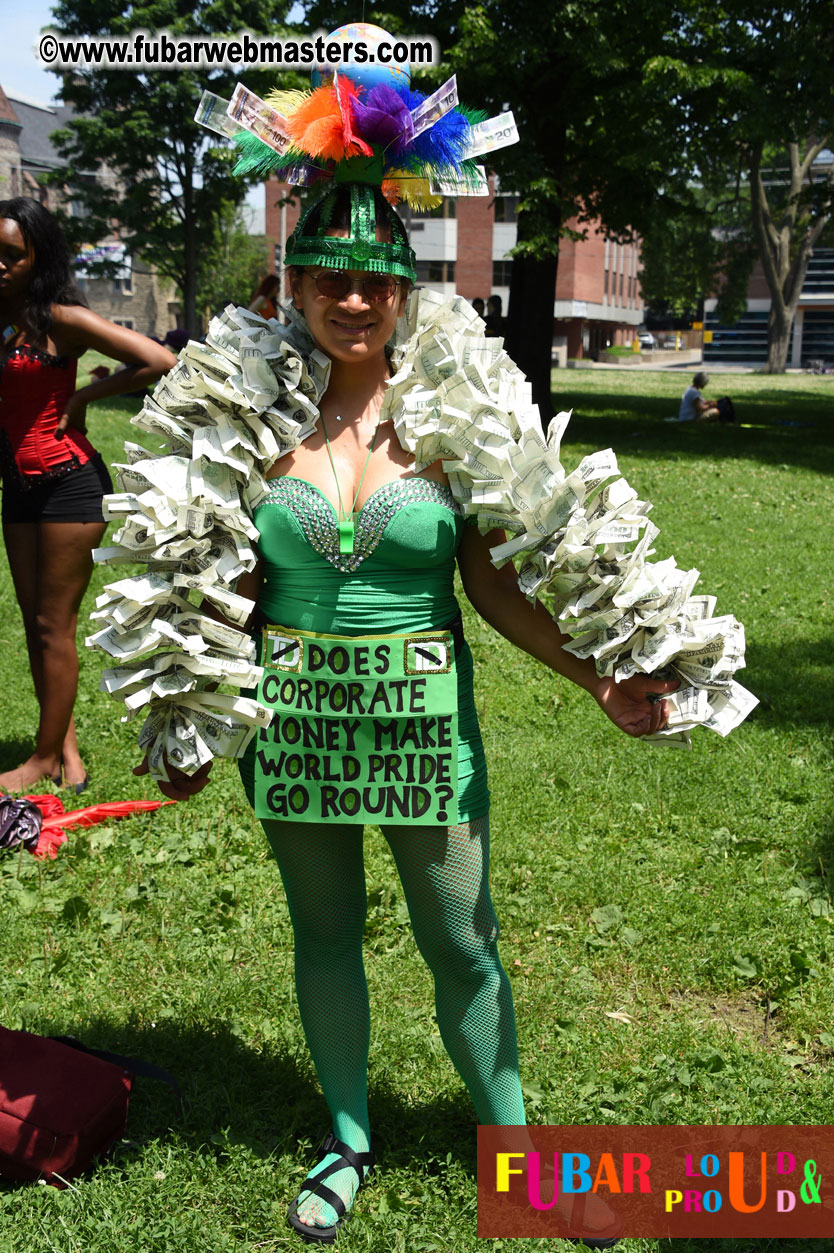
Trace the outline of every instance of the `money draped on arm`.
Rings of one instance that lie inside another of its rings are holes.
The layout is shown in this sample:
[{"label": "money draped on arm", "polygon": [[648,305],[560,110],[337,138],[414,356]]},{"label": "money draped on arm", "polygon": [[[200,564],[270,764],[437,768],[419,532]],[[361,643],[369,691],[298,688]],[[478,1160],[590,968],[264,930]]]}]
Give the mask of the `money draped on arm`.
[{"label": "money draped on arm", "polygon": [[[266,492],[264,471],[315,429],[319,399],[327,384],[329,362],[315,347],[301,322],[288,328],[230,305],[211,322],[206,344],[190,342],[132,423],[167,444],[162,453],[128,443],[124,463],[114,468],[120,491],[104,499],[105,519],[119,523],[109,546],[95,550],[95,560],[106,564],[143,563],[146,571],[108,583],[92,616],[96,629],[86,642],[112,658],[100,685],[125,706],[127,720],[143,709],[147,716],[139,738],[155,779],[167,779],[165,761],[190,775],[214,755],[240,757],[258,727],[269,723],[269,713],[240,690],[255,688],[260,677],[253,640],[244,630],[255,604],[235,592],[238,578],[255,567],[253,511]],[[214,606],[232,626],[218,622],[200,609],[201,601]]]},{"label": "money draped on arm", "polygon": [[570,415],[562,412],[552,419],[545,436],[529,385],[504,350],[501,338],[484,338],[481,323],[467,302],[426,291],[407,309],[407,326],[393,357],[397,370],[386,396],[401,444],[416,457],[416,471],[441,458],[462,513],[476,518],[482,533],[502,527],[512,537],[491,551],[497,566],[515,558],[519,564],[519,587],[530,600],[552,597],[554,620],[573,640],[565,648],[581,658],[593,658],[598,674],[620,681],[641,674],[680,681],[680,686],[668,699],[671,711],[667,728],[649,740],[689,748],[692,729],[702,725],[724,736],[745,719],[759,701],[732,677],[744,664],[744,627],[731,615],[714,617],[715,597],[693,594],[699,571],[680,571],[673,557],[652,563],[657,529],[647,517],[651,509],[621,476],[611,448],[587,456],[571,474],[561,466],[560,446]]},{"label": "money draped on arm", "polygon": [[[147,716],[139,738],[155,778],[165,779],[165,759],[190,775],[214,755],[239,756],[270,714],[239,690],[253,688],[259,677],[253,643],[244,630],[254,605],[235,591],[239,576],[254,568],[257,533],[251,516],[267,492],[264,475],[271,465],[314,431],[331,364],[315,347],[304,322],[290,309],[288,327],[231,305],[211,321],[206,343],[189,342],[132,423],[167,445],[163,453],[128,443],[124,464],[115,467],[120,491],[105,499],[105,517],[120,524],[109,546],[95,551],[96,560],[114,565],[143,562],[146,570],[108,583],[93,615],[96,630],[86,641],[113,659],[101,686],[125,704],[127,719],[143,708]],[[640,674],[679,679],[668,727],[653,740],[688,747],[692,728],[702,725],[726,736],[758,703],[732,676],[744,663],[744,628],[730,615],[714,617],[715,597],[693,594],[699,572],[679,570],[673,558],[651,562],[658,530],[648,518],[650,508],[622,478],[612,449],[595,452],[568,474],[561,464],[560,445],[570,414],[558,414],[544,435],[527,381],[465,300],[422,290],[412,292],[392,343],[393,373],[381,413],[392,418],[401,446],[415,457],[415,472],[441,459],[458,506],[485,533],[502,527],[511,538],[491,551],[496,566],[517,559],[520,588],[529,599],[552,597],[554,619],[572,641],[566,648],[618,682]],[[200,610],[202,600],[215,607],[232,626],[221,625]]]}]

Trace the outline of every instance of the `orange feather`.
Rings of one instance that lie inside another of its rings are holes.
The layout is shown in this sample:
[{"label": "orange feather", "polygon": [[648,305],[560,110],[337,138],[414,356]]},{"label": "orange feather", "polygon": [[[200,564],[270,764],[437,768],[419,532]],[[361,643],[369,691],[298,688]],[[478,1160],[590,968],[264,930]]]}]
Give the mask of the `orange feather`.
[{"label": "orange feather", "polygon": [[400,202],[400,188],[397,180],[388,179],[384,179],[381,186],[382,193],[390,205],[395,206]]},{"label": "orange feather", "polygon": [[335,92],[330,84],[316,89],[287,119],[289,133],[297,147],[312,156],[339,161],[345,158],[345,146],[341,116]]}]

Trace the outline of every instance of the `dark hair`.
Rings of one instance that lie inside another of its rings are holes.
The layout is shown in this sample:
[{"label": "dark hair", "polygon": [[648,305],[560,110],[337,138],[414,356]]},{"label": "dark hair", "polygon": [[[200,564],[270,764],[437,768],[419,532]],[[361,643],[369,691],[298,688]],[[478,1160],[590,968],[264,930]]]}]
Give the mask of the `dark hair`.
[{"label": "dark hair", "polygon": [[87,306],[87,302],[75,283],[71,269],[71,255],[64,235],[55,217],[37,201],[25,196],[0,201],[0,219],[12,220],[17,223],[27,245],[33,249],[34,263],[25,299],[25,316],[31,330],[39,337],[47,336],[52,324],[51,305],[56,304]]},{"label": "dark hair", "polygon": [[265,276],[254,293],[253,298],[262,297],[269,297],[280,287],[280,281],[277,274],[271,273]]},{"label": "dark hair", "polygon": [[[343,184],[336,189],[332,212],[325,224],[325,229],[350,230],[351,224],[351,202],[349,185]],[[384,196],[379,188],[373,188],[375,218],[375,226],[389,232],[393,239],[394,235],[392,220],[395,216],[399,220],[399,216]],[[324,200],[311,213],[305,228],[305,236],[318,233],[320,225]]]}]

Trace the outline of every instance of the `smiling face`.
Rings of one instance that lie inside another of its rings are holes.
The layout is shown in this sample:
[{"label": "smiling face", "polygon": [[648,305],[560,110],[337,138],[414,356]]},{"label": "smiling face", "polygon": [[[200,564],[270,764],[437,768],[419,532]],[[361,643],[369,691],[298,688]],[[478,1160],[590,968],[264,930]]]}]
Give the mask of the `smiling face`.
[{"label": "smiling face", "polygon": [[[323,296],[316,287],[315,277],[322,272],[322,267],[305,267],[303,271],[289,270],[290,284],[295,307],[303,313],[318,347],[334,360],[358,365],[377,360],[384,352],[385,345],[394,333],[397,318],[402,313],[408,291],[408,282],[402,279],[393,296],[385,301],[369,301],[360,284],[366,272],[358,270],[345,271],[352,281],[351,290],[341,298]],[[348,237],[348,231],[334,230],[326,233],[335,237]]]},{"label": "smiling face", "polygon": [[0,218],[0,305],[6,309],[14,311],[21,306],[29,284],[34,266],[34,250],[25,240],[19,225],[13,218]]}]

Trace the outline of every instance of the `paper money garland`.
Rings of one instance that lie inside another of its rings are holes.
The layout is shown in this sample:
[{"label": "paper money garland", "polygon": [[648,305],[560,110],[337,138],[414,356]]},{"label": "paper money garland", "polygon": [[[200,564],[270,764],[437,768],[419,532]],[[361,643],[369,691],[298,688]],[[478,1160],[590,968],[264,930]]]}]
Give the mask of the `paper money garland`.
[{"label": "paper money garland", "polygon": [[716,597],[692,594],[699,572],[678,570],[674,557],[658,562],[648,561],[658,530],[647,518],[650,508],[620,475],[615,454],[610,449],[591,454],[569,475],[560,464],[560,443],[571,414],[557,414],[544,437],[529,385],[504,350],[501,339],[483,338],[480,321],[467,302],[422,291],[419,308],[409,307],[408,341],[396,356],[400,367],[386,394],[402,446],[415,455],[417,470],[442,457],[453,492],[466,514],[475,515],[482,532],[501,527],[513,537],[491,551],[495,564],[520,559],[519,586],[530,600],[551,593],[554,619],[574,641],[566,649],[582,658],[593,657],[598,675],[611,675],[619,681],[640,673],[680,679],[681,687],[668,699],[672,710],[667,729],[650,739],[689,748],[691,729],[701,724],[725,736],[749,714],[759,701],[731,677],[744,663],[744,629],[732,616],[712,617]]},{"label": "paper money garland", "polygon": [[[255,566],[253,512],[266,493],[264,471],[314,431],[331,364],[315,347],[303,320],[291,310],[288,328],[231,305],[212,321],[205,345],[191,341],[132,422],[168,444],[167,456],[126,444],[126,464],[115,467],[121,492],[105,498],[105,518],[121,522],[112,546],[96,550],[96,560],[108,563],[145,562],[148,571],[108,584],[92,616],[99,628],[87,641],[120,663],[103,674],[102,688],[124,703],[129,719],[141,708],[149,711],[139,739],[155,778],[166,778],[164,759],[189,774],[215,755],[238,757],[270,715],[253,699],[214,690],[218,684],[251,689],[259,679],[252,639],[242,630],[255,604],[235,594],[237,579]],[[554,417],[545,438],[527,381],[465,300],[413,291],[392,343],[395,374],[386,393],[381,416],[391,414],[401,445],[414,455],[416,471],[441,458],[453,492],[465,515],[475,515],[483,533],[502,526],[513,538],[491,551],[496,564],[519,558],[519,586],[530,599],[550,593],[559,627],[574,638],[568,651],[594,659],[598,673],[622,679],[641,672],[681,678],[664,742],[688,746],[691,728],[703,724],[725,736],[758,702],[731,677],[744,663],[744,629],[732,616],[712,617],[715,598],[691,595],[699,572],[678,570],[674,558],[650,563],[657,528],[646,517],[650,509],[621,477],[612,450],[591,454],[569,475],[560,464],[560,443],[570,415]],[[193,592],[237,627],[218,622],[189,599]]]},{"label": "paper money garland", "polygon": [[[134,444],[126,444],[126,464],[114,467],[121,492],[104,499],[105,518],[121,522],[112,546],[95,550],[95,560],[105,563],[144,562],[148,570],[107,585],[92,616],[100,629],[86,641],[122,663],[102,674],[102,688],[125,704],[129,719],[141,708],[149,711],[138,742],[148,754],[152,777],[166,779],[165,761],[190,774],[214,756],[240,757],[258,726],[268,725],[270,714],[251,698],[212,690],[219,684],[240,688],[256,687],[260,674],[251,637],[241,630],[255,605],[234,592],[238,577],[255,566],[253,510],[266,491],[262,471],[313,431],[318,415],[317,402],[328,382],[330,360],[316,350],[301,323],[290,330],[231,305],[211,323],[206,343],[188,342],[173,370],[162,380],[132,423],[165,440],[171,453],[161,456]],[[190,600],[192,593],[222,614],[227,623],[217,622]]]}]

